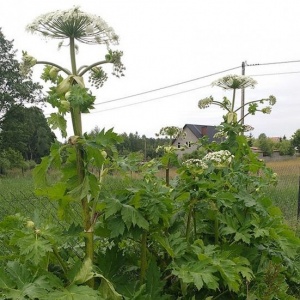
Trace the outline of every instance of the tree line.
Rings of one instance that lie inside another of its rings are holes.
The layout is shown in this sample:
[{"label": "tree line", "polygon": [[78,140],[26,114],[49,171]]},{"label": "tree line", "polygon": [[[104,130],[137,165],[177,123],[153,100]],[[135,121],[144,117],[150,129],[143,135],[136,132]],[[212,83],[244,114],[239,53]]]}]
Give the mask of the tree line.
[{"label": "tree line", "polygon": [[250,136],[249,138],[249,142],[250,146],[256,147],[260,149],[260,150],[263,154],[263,156],[272,156],[274,152],[274,151],[278,151],[280,156],[292,156],[297,152],[299,152],[300,148],[300,129],[299,129],[292,135],[291,139],[287,139],[286,136],[275,138],[267,137],[266,133],[261,133],[256,140],[255,138],[254,138]]},{"label": "tree line", "polygon": [[[40,84],[32,81],[29,77],[23,74],[20,69],[20,65],[16,58],[16,50],[13,49],[13,41],[8,41],[3,34],[0,27],[0,139],[0,175],[7,169],[16,167],[25,169],[33,166],[41,161],[41,158],[49,154],[51,143],[56,139],[55,135],[51,130],[41,108],[35,106],[44,102],[45,98]],[[140,135],[137,132],[133,133],[124,133],[120,134],[124,142],[117,145],[118,153],[123,156],[129,155],[131,152],[140,153],[144,160],[149,160],[162,154],[157,152],[158,146],[163,145],[170,144],[170,138],[167,134],[163,135],[159,135],[155,138],[149,138],[144,135]],[[260,148],[265,156],[271,156],[274,150],[278,150],[281,155],[292,155],[300,149],[300,129],[298,129],[289,141],[284,137],[275,142],[263,133],[256,139],[250,136],[249,141],[250,145]],[[100,131],[97,126],[88,134],[95,135]],[[31,107],[27,107],[29,103]]]}]

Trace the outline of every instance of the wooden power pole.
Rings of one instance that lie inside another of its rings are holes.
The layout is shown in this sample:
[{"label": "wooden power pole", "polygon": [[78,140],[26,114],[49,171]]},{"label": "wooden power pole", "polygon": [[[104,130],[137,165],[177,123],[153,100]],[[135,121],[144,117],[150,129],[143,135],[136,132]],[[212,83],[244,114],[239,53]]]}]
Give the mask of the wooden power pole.
[{"label": "wooden power pole", "polygon": [[[245,114],[244,110],[245,98],[245,90],[243,87],[241,90],[241,124],[244,124],[244,118]],[[246,62],[242,62],[242,75],[245,75],[245,70]]]}]

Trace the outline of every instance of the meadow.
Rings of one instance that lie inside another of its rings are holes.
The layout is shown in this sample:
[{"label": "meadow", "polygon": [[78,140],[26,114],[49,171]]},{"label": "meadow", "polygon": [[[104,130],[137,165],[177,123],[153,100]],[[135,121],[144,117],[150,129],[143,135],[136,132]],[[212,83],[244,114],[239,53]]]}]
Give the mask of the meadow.
[{"label": "meadow", "polygon": [[[1,205],[0,218],[9,214],[20,213],[31,217],[36,210],[48,211],[55,211],[53,208],[54,204],[44,199],[39,199],[34,193],[34,185],[30,170],[23,174],[15,170],[4,177],[0,177],[0,201]],[[277,185],[268,187],[266,192],[273,200],[274,204],[280,208],[288,224],[293,227],[297,227],[298,202],[300,171],[300,157],[277,161],[270,161],[266,162],[267,166],[271,168],[278,176],[278,181]],[[124,181],[120,183],[118,179],[110,177],[106,184],[106,188],[110,190],[120,188],[120,185],[124,185]],[[172,177],[176,175],[175,170],[171,170]],[[52,217],[55,218],[54,214]]]}]

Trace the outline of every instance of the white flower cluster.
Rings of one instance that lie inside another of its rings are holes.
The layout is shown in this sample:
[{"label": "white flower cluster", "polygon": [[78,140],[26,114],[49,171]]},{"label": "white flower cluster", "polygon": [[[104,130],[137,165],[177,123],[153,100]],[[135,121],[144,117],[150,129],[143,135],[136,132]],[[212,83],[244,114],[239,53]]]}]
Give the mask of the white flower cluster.
[{"label": "white flower cluster", "polygon": [[199,108],[202,109],[208,108],[213,102],[213,97],[211,96],[206,98],[205,98],[201,100],[199,100],[198,105]]},{"label": "white flower cluster", "polygon": [[200,174],[207,169],[208,169],[209,164],[213,164],[216,168],[222,168],[230,165],[234,157],[228,150],[219,150],[221,151],[213,152],[209,153],[205,155],[203,159],[189,159],[184,162],[183,163],[183,167],[184,166],[198,174]]},{"label": "white flower cluster", "polygon": [[189,159],[184,162],[183,161],[183,165],[187,167],[188,168],[192,168],[194,167],[199,168],[204,170],[208,168],[208,165],[205,163],[206,162],[200,159]]},{"label": "white flower cluster", "polygon": [[210,162],[216,167],[224,167],[229,165],[232,161],[234,157],[228,150],[222,150],[215,152],[211,152],[207,154],[206,155],[203,159],[206,163]]},{"label": "white flower cluster", "polygon": [[79,7],[75,7],[69,10],[56,11],[41,15],[25,28],[31,33],[40,32],[43,36],[52,38],[63,39],[72,37],[82,42],[90,44],[102,44],[117,43],[118,37],[112,28],[108,26],[106,22],[101,17],[94,15],[85,13],[80,10]]},{"label": "white flower cluster", "polygon": [[240,89],[249,87],[254,88],[257,83],[255,80],[248,76],[242,75],[227,75],[217,80],[212,83],[212,86],[218,86],[224,89]]}]

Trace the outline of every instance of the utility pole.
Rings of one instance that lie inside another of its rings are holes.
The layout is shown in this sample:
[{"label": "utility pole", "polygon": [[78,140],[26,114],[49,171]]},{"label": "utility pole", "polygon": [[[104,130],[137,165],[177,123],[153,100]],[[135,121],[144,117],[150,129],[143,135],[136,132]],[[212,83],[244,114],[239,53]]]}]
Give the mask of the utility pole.
[{"label": "utility pole", "polygon": [[[245,96],[245,90],[243,87],[241,90],[241,123],[243,126],[244,122],[244,118],[245,114],[244,112]],[[242,75],[245,75],[245,70],[246,62],[242,62]]]}]

